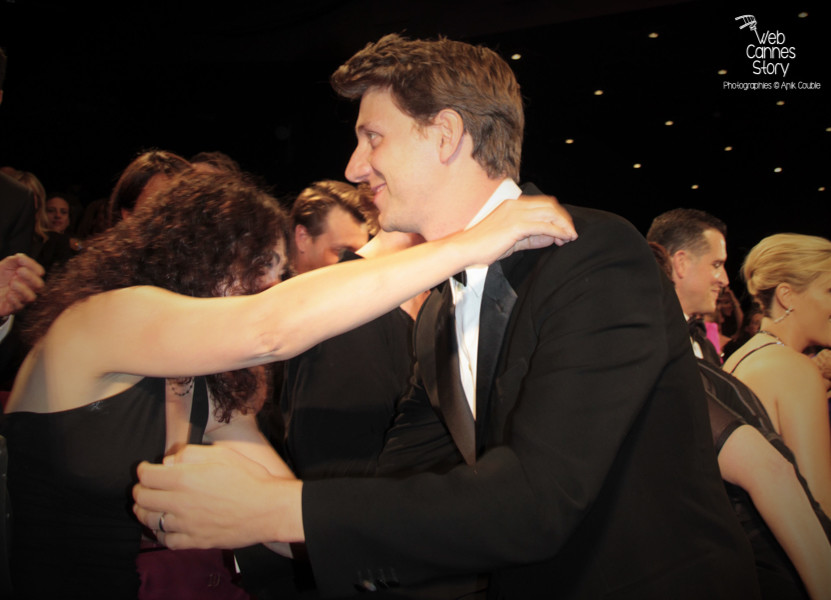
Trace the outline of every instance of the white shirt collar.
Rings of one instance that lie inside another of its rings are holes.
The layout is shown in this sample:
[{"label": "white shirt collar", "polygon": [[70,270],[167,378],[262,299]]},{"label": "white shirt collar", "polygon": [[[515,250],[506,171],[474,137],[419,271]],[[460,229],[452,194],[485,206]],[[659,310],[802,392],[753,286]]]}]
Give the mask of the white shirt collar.
[{"label": "white shirt collar", "polygon": [[520,196],[522,192],[518,185],[510,178],[505,178],[494,191],[491,196],[464,229],[469,229],[481,221],[506,200],[516,198]]},{"label": "white shirt collar", "polygon": [[[506,200],[518,198],[523,192],[520,188],[511,178],[505,178],[499,185],[464,229],[469,229],[484,219]],[[480,279],[484,282],[484,275],[487,270],[487,265],[473,265],[466,269],[467,279],[469,284],[473,281]]]},{"label": "white shirt collar", "polygon": [[[704,358],[702,349],[699,343],[691,335],[689,336],[693,351],[695,356],[700,359]],[[685,322],[688,323],[692,317],[687,315],[688,314],[684,313]]]}]

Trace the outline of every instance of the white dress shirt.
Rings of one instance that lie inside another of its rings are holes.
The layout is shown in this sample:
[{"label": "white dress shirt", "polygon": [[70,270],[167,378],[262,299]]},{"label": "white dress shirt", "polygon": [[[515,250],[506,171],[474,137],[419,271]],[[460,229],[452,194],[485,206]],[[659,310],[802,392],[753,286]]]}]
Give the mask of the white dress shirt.
[{"label": "white dress shirt", "polygon": [[[702,359],[704,358],[703,352],[701,348],[699,343],[690,335],[690,339],[694,354],[697,358]],[[691,317],[684,313],[685,320],[688,324]]]},{"label": "white dress shirt", "polygon": [[10,330],[14,319],[14,315],[9,315],[7,319],[0,325],[0,342],[4,339]]},{"label": "white dress shirt", "polygon": [[[481,300],[488,268],[488,265],[474,265],[466,269],[466,286],[454,279],[450,279],[451,288],[455,310],[456,337],[458,344],[460,376],[463,388],[474,419],[476,418],[476,380]],[[519,197],[522,192],[518,185],[511,179],[504,179],[466,228],[470,228],[482,220],[506,200]]]}]

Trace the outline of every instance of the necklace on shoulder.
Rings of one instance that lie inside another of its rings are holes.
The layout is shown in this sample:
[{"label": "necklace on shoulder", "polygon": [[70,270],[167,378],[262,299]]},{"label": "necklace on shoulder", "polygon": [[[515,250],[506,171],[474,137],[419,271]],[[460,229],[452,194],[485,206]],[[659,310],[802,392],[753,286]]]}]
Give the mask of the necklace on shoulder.
[{"label": "necklace on shoulder", "polygon": [[766,335],[770,337],[774,338],[777,344],[781,345],[785,345],[783,341],[776,335],[766,330],[760,329],[758,333]]}]

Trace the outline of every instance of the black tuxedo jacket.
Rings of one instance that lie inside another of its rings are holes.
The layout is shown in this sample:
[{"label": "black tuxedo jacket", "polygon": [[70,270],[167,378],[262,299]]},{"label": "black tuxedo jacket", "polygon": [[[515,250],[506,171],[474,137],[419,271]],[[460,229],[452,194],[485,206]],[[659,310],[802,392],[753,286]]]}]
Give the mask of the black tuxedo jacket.
[{"label": "black tuxedo jacket", "polygon": [[0,259],[19,252],[29,254],[34,232],[34,201],[30,191],[24,186],[4,173],[0,172]]},{"label": "black tuxedo jacket", "polygon": [[451,573],[491,572],[490,596],[497,598],[752,598],[758,595],[751,550],[731,510],[718,471],[698,372],[676,293],[660,274],[644,238],[625,220],[601,211],[570,207],[580,238],[564,246],[515,254],[488,269],[480,322],[474,459],[467,463],[458,443],[465,446],[464,418],[449,418],[439,391],[447,388],[434,353],[444,285],[423,307],[416,326],[416,372],[413,392],[401,405],[382,457],[382,471],[423,471],[407,476],[361,480],[339,479],[304,483],[303,512],[308,551],[319,589],[332,594],[409,583]]}]

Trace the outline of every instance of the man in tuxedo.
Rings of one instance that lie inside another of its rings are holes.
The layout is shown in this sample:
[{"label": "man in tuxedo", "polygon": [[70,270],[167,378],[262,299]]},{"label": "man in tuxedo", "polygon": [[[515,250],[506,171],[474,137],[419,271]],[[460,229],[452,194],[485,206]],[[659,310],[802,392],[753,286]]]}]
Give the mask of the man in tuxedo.
[{"label": "man in tuxedo", "polygon": [[[0,259],[19,252],[27,255],[30,251],[34,229],[34,201],[30,191],[24,186],[5,173],[0,172]],[[0,105],[2,102],[7,60],[4,50],[0,49]]]},{"label": "man in tuxedo", "polygon": [[726,258],[726,226],[721,220],[703,211],[695,209],[678,208],[663,213],[654,219],[646,236],[648,241],[659,244],[668,253],[672,280],[688,325],[695,355],[717,366],[721,366],[721,359],[717,350],[707,338],[702,316],[715,312],[718,298],[722,290],[729,282],[725,269]]},{"label": "man in tuxedo", "polygon": [[[751,598],[759,596],[750,549],[728,503],[718,472],[698,373],[674,290],[661,276],[644,238],[622,218],[592,209],[570,207],[579,238],[562,246],[517,253],[488,267],[474,267],[438,287],[423,306],[415,330],[416,363],[413,390],[401,403],[380,462],[383,477],[302,482],[270,479],[245,460],[220,448],[188,448],[164,466],[140,465],[136,514],[151,528],[165,515],[166,542],[175,547],[217,544],[231,546],[274,540],[304,542],[319,590],[331,596],[401,586],[452,574],[491,573],[488,595],[495,598]],[[356,147],[345,172],[350,180],[370,185],[383,229],[417,232],[429,241],[466,228],[516,194],[524,120],[519,86],[505,61],[488,49],[448,40],[424,41],[389,35],[359,52],[336,71],[331,80],[340,95],[361,100]]]},{"label": "man in tuxedo", "polygon": [[[43,286],[43,267],[25,254],[30,252],[34,229],[34,200],[31,193],[27,188],[0,170],[0,341],[4,340],[12,325],[12,315],[24,306],[35,299],[36,294]],[[7,60],[5,53],[0,47],[0,103],[2,103]]]},{"label": "man in tuxedo", "polygon": [[0,172],[0,258],[20,253],[26,254],[30,252],[34,228],[34,201],[30,191],[24,186],[5,173]]}]

